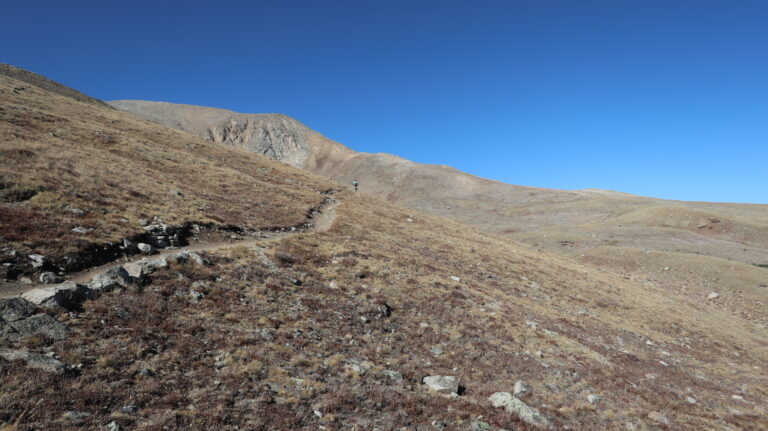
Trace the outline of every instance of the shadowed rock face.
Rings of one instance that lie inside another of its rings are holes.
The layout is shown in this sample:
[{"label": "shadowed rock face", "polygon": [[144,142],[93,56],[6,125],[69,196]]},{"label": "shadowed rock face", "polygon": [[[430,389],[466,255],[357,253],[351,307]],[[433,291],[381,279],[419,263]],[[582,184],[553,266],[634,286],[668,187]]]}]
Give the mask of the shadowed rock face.
[{"label": "shadowed rock face", "polygon": [[169,103],[127,100],[109,102],[113,107],[133,113],[151,121],[186,131],[210,141],[238,147],[264,155],[296,167],[312,170],[317,167],[319,157],[327,151],[352,154],[351,150],[325,138],[296,120],[280,114],[242,114],[227,110]]}]

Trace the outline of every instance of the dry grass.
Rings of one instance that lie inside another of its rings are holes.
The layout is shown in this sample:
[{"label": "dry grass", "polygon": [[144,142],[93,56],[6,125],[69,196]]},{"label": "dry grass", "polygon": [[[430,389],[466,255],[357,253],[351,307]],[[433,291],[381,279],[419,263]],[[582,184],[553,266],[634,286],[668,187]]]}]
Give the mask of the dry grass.
[{"label": "dry grass", "polygon": [[[234,248],[209,255],[213,266],[175,265],[152,275],[145,285],[107,294],[85,304],[82,313],[57,315],[72,328],[73,335],[63,342],[39,338],[3,343],[51,353],[80,371],[61,377],[3,362],[0,368],[0,421],[20,429],[97,429],[114,420],[127,429],[307,430],[434,429],[433,422],[443,422],[448,430],[467,430],[478,417],[498,428],[526,430],[526,425],[486,402],[494,391],[511,391],[516,379],[526,380],[533,392],[526,402],[542,411],[558,429],[588,430],[625,429],[629,422],[641,429],[665,429],[646,418],[649,411],[659,411],[670,419],[669,430],[766,429],[768,332],[742,319],[649,285],[546,254],[436,217],[411,212],[361,194],[338,193],[337,218],[328,231],[294,235],[265,247]],[[297,224],[316,201],[326,182],[248,155],[209,145],[150,124],[122,117],[111,125],[115,142],[125,142],[123,133],[170,145],[160,150],[148,144],[134,157],[154,183],[200,184],[202,191],[181,190],[196,203],[164,204],[144,187],[131,189],[147,198],[132,198],[123,186],[109,186],[96,168],[99,158],[126,160],[119,145],[104,141],[89,145],[92,155],[71,158],[75,195],[46,178],[47,172],[4,167],[4,183],[18,184],[18,190],[42,188],[33,198],[7,206],[42,212],[44,218],[64,222],[66,216],[51,209],[73,204],[98,214],[93,223],[102,229],[115,216],[139,217],[155,207],[169,212],[168,218],[182,223],[197,204],[219,205],[224,222],[246,226]],[[53,107],[23,92],[31,100],[4,99],[0,114],[21,124],[11,134],[35,133],[37,125],[57,122],[47,117],[67,115],[74,135],[112,120],[105,112],[57,99]],[[430,393],[419,382],[431,374],[458,375],[463,395],[453,400]],[[210,177],[170,170],[200,155],[206,155]],[[44,152],[28,143],[34,162],[50,167],[64,151]],[[241,204],[252,191],[259,200],[279,203],[271,213]],[[61,416],[67,409],[91,413],[79,424]],[[226,196],[216,195],[228,180],[240,185]],[[596,407],[585,401],[589,392],[603,397]],[[388,378],[383,370],[401,372],[402,384]],[[205,297],[198,301],[189,295],[192,286]],[[58,240],[39,239],[51,251]],[[697,405],[685,402],[687,394],[697,398]],[[258,176],[260,167],[274,175]],[[186,153],[183,142],[197,147]]]},{"label": "dry grass", "polygon": [[[0,77],[0,224],[0,246],[57,257],[82,249],[84,243],[101,244],[142,233],[137,220],[159,217],[166,223],[180,225],[187,221],[210,222],[247,228],[290,226],[303,222],[305,212],[322,201],[321,191],[331,188],[331,183],[244,151],[218,146],[99,105],[78,102],[5,77]],[[85,235],[71,231],[78,226],[94,229]]]}]

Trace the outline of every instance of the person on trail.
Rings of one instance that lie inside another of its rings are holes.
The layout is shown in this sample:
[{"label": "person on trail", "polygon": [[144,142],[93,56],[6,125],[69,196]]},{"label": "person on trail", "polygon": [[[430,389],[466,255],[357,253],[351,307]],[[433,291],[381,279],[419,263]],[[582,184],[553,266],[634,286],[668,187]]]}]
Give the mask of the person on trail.
[{"label": "person on trail", "polygon": [[359,183],[357,180],[358,179],[354,179],[352,183],[352,185],[353,185],[356,192],[358,191],[358,187]]}]

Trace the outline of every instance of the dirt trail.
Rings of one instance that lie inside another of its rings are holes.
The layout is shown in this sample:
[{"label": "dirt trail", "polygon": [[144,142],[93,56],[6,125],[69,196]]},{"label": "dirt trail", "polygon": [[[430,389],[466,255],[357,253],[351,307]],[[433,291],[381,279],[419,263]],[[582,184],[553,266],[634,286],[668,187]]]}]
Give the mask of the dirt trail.
[{"label": "dirt trail", "polygon": [[[125,264],[147,258],[154,258],[177,254],[183,250],[194,252],[212,252],[229,248],[240,247],[247,247],[279,241],[287,237],[299,234],[328,231],[337,217],[335,209],[339,203],[333,197],[328,197],[320,207],[315,215],[307,218],[306,227],[293,230],[281,231],[255,232],[258,237],[249,239],[212,242],[192,242],[187,246],[174,249],[160,249],[157,254],[149,256],[140,254],[125,257],[114,261],[65,276],[67,281],[82,283],[86,283],[99,274],[118,264]],[[55,286],[51,284],[23,284],[19,282],[10,282],[1,284],[0,291],[0,298],[19,296],[27,291],[39,288]]]}]

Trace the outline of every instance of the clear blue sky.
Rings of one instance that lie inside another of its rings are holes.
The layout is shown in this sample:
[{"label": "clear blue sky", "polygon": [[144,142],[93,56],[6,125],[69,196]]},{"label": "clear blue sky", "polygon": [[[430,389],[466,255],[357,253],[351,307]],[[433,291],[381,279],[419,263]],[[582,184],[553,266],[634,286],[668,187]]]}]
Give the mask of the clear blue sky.
[{"label": "clear blue sky", "polygon": [[477,175],[515,184],[565,189],[600,188],[673,199],[768,203],[768,1],[543,0],[471,1],[276,1],[210,2],[204,7],[192,2],[28,1],[7,1],[2,8],[0,60],[34,71],[102,99],[146,99],[220,107],[243,112],[280,112],[294,117],[322,133],[358,151],[391,153],[423,163],[446,164]]}]

